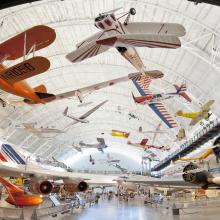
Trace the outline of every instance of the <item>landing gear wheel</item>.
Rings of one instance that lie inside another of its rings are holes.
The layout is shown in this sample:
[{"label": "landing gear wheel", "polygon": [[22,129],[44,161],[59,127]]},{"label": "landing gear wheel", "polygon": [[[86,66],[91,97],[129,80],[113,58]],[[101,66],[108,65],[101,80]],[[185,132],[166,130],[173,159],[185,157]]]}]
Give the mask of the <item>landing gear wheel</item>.
[{"label": "landing gear wheel", "polygon": [[130,8],[129,14],[130,13],[131,15],[135,15],[136,13],[136,12],[135,8]]}]

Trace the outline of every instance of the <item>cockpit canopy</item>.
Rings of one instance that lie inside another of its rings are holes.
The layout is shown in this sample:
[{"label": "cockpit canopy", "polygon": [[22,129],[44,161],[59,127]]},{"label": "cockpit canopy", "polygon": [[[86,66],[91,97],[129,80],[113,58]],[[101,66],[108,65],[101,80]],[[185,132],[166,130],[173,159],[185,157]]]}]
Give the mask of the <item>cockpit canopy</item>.
[{"label": "cockpit canopy", "polygon": [[99,16],[95,18],[95,22],[100,22],[101,21],[109,15],[107,14],[100,14]]}]

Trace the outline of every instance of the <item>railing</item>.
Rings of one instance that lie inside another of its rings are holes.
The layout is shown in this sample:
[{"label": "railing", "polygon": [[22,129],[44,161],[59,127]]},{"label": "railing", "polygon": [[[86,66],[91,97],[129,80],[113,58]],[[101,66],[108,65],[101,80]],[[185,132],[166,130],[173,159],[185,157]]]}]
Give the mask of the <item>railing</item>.
[{"label": "railing", "polygon": [[152,168],[152,171],[156,171],[165,164],[169,165],[167,163],[176,158],[178,158],[179,155],[186,150],[194,143],[217,126],[219,126],[220,124],[220,123],[219,119],[216,118],[215,120],[211,121],[205,125],[203,126],[202,130],[201,130],[191,138],[184,143],[175,151],[165,158]]}]

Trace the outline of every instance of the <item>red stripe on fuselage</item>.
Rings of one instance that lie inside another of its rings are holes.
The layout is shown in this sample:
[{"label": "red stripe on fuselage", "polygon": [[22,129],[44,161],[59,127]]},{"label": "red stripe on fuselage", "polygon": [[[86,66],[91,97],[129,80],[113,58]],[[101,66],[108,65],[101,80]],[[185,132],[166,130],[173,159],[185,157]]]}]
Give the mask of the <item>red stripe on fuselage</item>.
[{"label": "red stripe on fuselage", "polygon": [[6,158],[1,154],[3,153],[0,153],[0,160],[4,162],[8,162]]}]

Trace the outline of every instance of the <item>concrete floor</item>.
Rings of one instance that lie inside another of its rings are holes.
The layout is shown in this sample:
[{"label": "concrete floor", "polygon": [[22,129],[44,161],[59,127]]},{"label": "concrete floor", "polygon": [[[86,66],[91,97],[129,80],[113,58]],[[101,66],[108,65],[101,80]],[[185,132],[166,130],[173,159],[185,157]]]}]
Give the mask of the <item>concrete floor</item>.
[{"label": "concrete floor", "polygon": [[161,220],[165,218],[167,220],[208,220],[214,220],[219,219],[220,213],[220,208],[204,208],[194,209],[180,210],[180,216],[173,216],[169,211],[165,209],[153,208],[149,206],[144,206],[143,201],[137,200],[126,202],[119,201],[115,199],[109,202],[100,200],[99,204],[83,210],[79,213],[72,216],[66,215],[60,219],[65,220],[122,220]]}]

